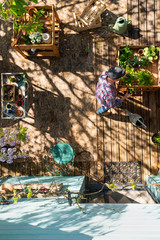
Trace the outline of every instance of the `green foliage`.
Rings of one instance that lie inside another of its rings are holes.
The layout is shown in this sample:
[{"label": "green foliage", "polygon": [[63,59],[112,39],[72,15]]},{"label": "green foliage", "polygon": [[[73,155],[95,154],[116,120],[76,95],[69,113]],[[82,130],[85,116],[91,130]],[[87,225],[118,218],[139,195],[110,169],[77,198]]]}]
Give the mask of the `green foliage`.
[{"label": "green foliage", "polygon": [[120,53],[119,60],[119,64],[121,67],[125,67],[129,64],[131,56],[133,55],[133,51],[129,49],[131,48],[127,45],[123,48],[119,49]]},{"label": "green foliage", "polygon": [[131,89],[130,93],[134,91],[134,87],[133,87],[135,84],[148,86],[152,85],[154,80],[152,74],[147,70],[142,70],[138,72],[133,70],[135,69],[133,68],[129,68],[127,65],[126,70],[129,73],[126,76],[121,78],[121,80],[127,87]]},{"label": "green foliage", "polygon": [[33,194],[31,189],[31,185],[30,184],[27,188],[28,192],[27,197],[28,201],[32,196],[32,194]]},{"label": "green foliage", "polygon": [[149,60],[146,56],[142,56],[140,60],[140,66],[144,68],[148,67],[150,65],[150,61]]},{"label": "green foliage", "polygon": [[0,138],[4,136],[4,133],[3,128],[0,128]]},{"label": "green foliage", "polygon": [[121,78],[121,80],[127,87],[132,88],[133,85],[135,84],[136,80],[134,68],[129,68],[129,66],[126,66],[126,70],[128,73],[126,76]]},{"label": "green foliage", "polygon": [[107,186],[109,189],[114,191],[114,190],[118,188],[119,187],[114,184],[112,184],[108,185],[107,183]]},{"label": "green foliage", "polygon": [[120,54],[119,59],[119,64],[120,66],[125,68],[126,66],[133,67],[140,67],[145,68],[149,66],[153,61],[158,59],[159,51],[159,47],[154,47],[156,46],[152,45],[143,49],[144,53],[144,56],[141,56],[140,60],[137,54],[133,56],[133,52],[127,44],[124,48],[119,49]]},{"label": "green foliage", "polygon": [[160,131],[153,137],[153,141],[155,145],[160,145]]},{"label": "green foliage", "polygon": [[80,196],[76,199],[76,203],[78,207],[82,212],[83,214],[87,213],[83,210],[85,209],[79,205],[80,200],[82,199],[83,195],[78,195]]},{"label": "green foliage", "polygon": [[154,47],[156,46],[152,45],[151,46],[144,48],[144,56],[147,57],[150,62],[154,61],[152,60],[157,60],[158,58],[158,56],[157,56],[159,53],[159,47]]},{"label": "green foliage", "polygon": [[14,204],[17,203],[17,202],[19,198],[17,194],[16,190],[14,190],[13,201],[14,199]]},{"label": "green foliage", "polygon": [[152,74],[147,70],[142,70],[138,72],[135,72],[135,76],[137,80],[138,85],[143,85],[148,86],[152,85],[154,80]]},{"label": "green foliage", "polygon": [[129,182],[132,188],[132,190],[135,190],[136,185],[134,181],[135,180],[132,180]]},{"label": "green foliage", "polygon": [[22,18],[25,12],[26,14],[27,10],[25,7],[29,5],[30,2],[38,3],[38,0],[7,0],[4,6],[3,7],[1,3],[0,6],[0,17],[7,21],[7,20],[13,23],[15,32],[19,32],[21,30],[25,31],[28,34],[35,31],[42,32],[43,28],[43,24],[41,23],[40,18],[43,14],[44,16],[45,10],[43,9],[37,10],[27,23],[22,23]]},{"label": "green foliage", "polygon": [[27,132],[27,128],[25,127],[24,129],[21,125],[19,128],[18,139],[19,140],[25,143],[26,143]]},{"label": "green foliage", "polygon": [[141,61],[139,61],[139,59],[137,55],[134,55],[133,60],[129,60],[128,62],[130,67],[140,67],[141,65]]}]

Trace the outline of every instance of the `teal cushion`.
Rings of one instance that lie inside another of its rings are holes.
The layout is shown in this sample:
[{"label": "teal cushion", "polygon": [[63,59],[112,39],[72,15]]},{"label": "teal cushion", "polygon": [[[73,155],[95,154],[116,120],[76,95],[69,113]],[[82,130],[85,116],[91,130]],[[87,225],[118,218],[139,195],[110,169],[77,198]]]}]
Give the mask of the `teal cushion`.
[{"label": "teal cushion", "polygon": [[55,161],[60,164],[66,164],[70,162],[70,161],[74,159],[75,154],[72,147],[68,144],[64,142],[59,142],[61,143],[56,144],[51,150],[52,155]]}]

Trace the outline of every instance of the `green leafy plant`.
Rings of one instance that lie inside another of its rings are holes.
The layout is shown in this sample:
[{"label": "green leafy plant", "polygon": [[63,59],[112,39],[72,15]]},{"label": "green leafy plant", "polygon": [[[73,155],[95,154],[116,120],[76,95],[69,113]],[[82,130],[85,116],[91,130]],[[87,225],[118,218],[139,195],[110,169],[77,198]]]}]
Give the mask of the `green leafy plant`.
[{"label": "green leafy plant", "polygon": [[153,136],[153,141],[155,145],[160,145],[160,130],[158,133]]},{"label": "green leafy plant", "polygon": [[36,32],[42,32],[43,28],[43,22],[42,24],[40,18],[42,17],[44,13],[44,9],[40,9],[40,10],[35,11],[35,14],[29,18],[29,21],[24,23],[22,22],[22,18],[21,16],[16,18],[13,22],[14,26],[14,28],[15,32],[19,32],[21,30],[26,34],[22,36],[26,36],[26,37],[28,41],[28,34],[38,31]]},{"label": "green leafy plant", "polygon": [[142,56],[140,59],[140,66],[144,68],[148,67],[150,65],[150,61],[149,60],[146,56]]},{"label": "green leafy plant", "polygon": [[40,20],[41,17],[44,13],[44,9],[38,10],[36,12],[29,20],[26,24],[26,22],[23,22],[22,18],[27,11],[26,6],[28,6],[31,2],[38,3],[38,0],[8,0],[4,3],[6,4],[0,4],[0,18],[4,19],[6,21],[12,22],[14,26],[14,30],[15,32],[19,32],[22,30],[26,32],[27,34],[32,32],[37,31],[42,32],[43,28],[43,25]]},{"label": "green leafy plant", "polygon": [[121,67],[125,67],[129,64],[131,57],[133,54],[133,52],[127,44],[124,48],[120,48],[119,50],[120,54],[119,59],[119,64]]},{"label": "green leafy plant", "polygon": [[142,50],[144,50],[144,55],[149,61],[150,62],[154,61],[152,60],[157,60],[158,58],[159,51],[159,47],[154,47],[156,46],[152,45],[148,47],[146,47]]},{"label": "green leafy plant", "polygon": [[32,194],[33,194],[31,189],[31,185],[30,184],[27,188],[28,192],[27,197],[28,201],[32,196]]},{"label": "green leafy plant", "polygon": [[143,49],[144,55],[139,58],[138,54],[133,56],[133,52],[127,44],[124,48],[120,48],[119,50],[120,54],[119,59],[119,64],[120,66],[125,68],[126,66],[133,67],[140,67],[145,68],[149,66],[153,61],[153,60],[157,60],[158,58],[159,51],[159,47],[155,47],[154,45],[148,46],[150,47],[146,47]]},{"label": "green leafy plant", "polygon": [[132,87],[136,82],[137,78],[136,80],[134,68],[129,68],[129,65],[128,67],[127,65],[126,70],[128,73],[126,76],[121,78],[121,80],[127,87],[132,88]]},{"label": "green leafy plant", "polygon": [[21,141],[25,143],[26,143],[27,137],[27,129],[25,126],[24,129],[21,125],[19,128],[19,132],[17,137],[19,141]]},{"label": "green leafy plant", "polygon": [[140,61],[138,56],[136,55],[134,55],[133,60],[129,60],[128,62],[130,67],[140,67],[141,65],[141,61]]},{"label": "green leafy plant", "polygon": [[138,72],[135,72],[135,76],[137,80],[138,85],[143,85],[148,86],[152,85],[154,80],[152,74],[147,70],[142,70]]}]

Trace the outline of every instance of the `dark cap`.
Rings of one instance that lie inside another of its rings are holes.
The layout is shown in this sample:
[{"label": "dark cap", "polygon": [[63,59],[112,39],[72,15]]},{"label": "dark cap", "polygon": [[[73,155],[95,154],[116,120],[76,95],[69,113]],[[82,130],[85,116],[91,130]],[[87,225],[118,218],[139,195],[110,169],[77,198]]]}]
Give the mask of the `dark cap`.
[{"label": "dark cap", "polygon": [[120,78],[124,76],[125,74],[125,69],[121,67],[117,66],[115,66],[111,67],[108,71],[108,77],[113,80],[119,79]]}]

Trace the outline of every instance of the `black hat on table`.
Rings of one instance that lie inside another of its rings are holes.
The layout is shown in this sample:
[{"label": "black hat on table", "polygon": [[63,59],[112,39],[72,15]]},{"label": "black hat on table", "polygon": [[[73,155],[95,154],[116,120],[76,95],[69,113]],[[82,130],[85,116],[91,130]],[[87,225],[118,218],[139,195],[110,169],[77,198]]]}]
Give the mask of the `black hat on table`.
[{"label": "black hat on table", "polygon": [[124,76],[125,74],[126,73],[124,68],[118,66],[115,66],[111,67],[108,71],[108,77],[113,80],[119,79],[120,78]]}]

